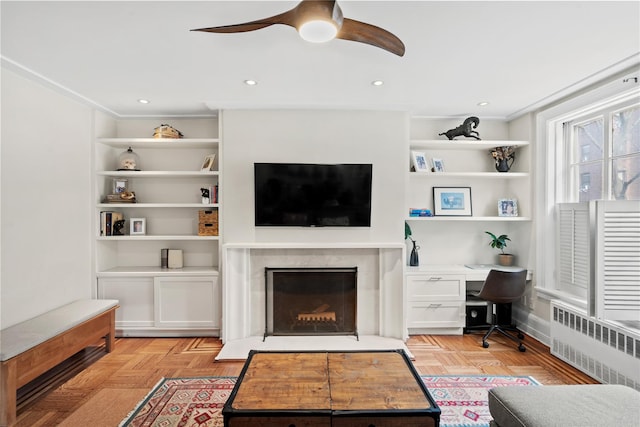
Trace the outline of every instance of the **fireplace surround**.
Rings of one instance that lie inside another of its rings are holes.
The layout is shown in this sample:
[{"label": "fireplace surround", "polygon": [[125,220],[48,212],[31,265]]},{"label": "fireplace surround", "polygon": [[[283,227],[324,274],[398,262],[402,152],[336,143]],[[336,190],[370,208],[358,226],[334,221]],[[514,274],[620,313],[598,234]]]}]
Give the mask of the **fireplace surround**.
[{"label": "fireplace surround", "polygon": [[357,289],[357,306],[356,321],[359,337],[370,336],[406,340],[408,336],[405,324],[403,294],[404,245],[393,243],[262,243],[228,243],[223,246],[222,326],[221,335],[223,343],[257,337],[262,340],[265,329],[265,267],[276,266],[290,268],[319,267],[358,267]]},{"label": "fireplace surround", "polygon": [[265,338],[270,335],[354,335],[358,337],[356,320],[357,306],[357,267],[338,268],[330,267],[287,267],[279,268],[265,267],[265,314]]}]

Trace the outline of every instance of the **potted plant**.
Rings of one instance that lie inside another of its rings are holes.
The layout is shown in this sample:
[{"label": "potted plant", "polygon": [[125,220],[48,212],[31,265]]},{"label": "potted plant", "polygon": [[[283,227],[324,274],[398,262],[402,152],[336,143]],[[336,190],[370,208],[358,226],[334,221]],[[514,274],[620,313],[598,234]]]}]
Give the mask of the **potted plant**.
[{"label": "potted plant", "polygon": [[514,256],[511,254],[505,253],[504,250],[507,246],[507,241],[511,241],[507,235],[505,234],[498,236],[488,231],[484,231],[492,238],[489,244],[492,248],[498,249],[502,252],[498,256],[499,265],[505,266],[509,266],[513,265],[513,260]]},{"label": "potted plant", "polygon": [[412,237],[412,231],[408,223],[405,220],[405,240],[410,239],[413,245],[410,255],[409,260],[409,266],[418,266],[419,264],[418,249],[419,251],[420,247],[416,245],[416,241]]},{"label": "potted plant", "polygon": [[502,147],[497,147],[493,148],[490,152],[494,160],[496,169],[499,172],[508,172],[510,169],[515,159],[515,148],[511,146],[506,146]]}]

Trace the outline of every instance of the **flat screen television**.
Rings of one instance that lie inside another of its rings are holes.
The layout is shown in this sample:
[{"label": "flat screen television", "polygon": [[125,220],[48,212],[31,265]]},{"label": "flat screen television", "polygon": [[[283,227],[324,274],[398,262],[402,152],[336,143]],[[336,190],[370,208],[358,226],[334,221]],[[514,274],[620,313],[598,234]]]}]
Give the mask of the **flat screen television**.
[{"label": "flat screen television", "polygon": [[371,216],[372,164],[316,164],[294,163],[254,163],[255,197],[255,226],[352,227],[369,227]]}]

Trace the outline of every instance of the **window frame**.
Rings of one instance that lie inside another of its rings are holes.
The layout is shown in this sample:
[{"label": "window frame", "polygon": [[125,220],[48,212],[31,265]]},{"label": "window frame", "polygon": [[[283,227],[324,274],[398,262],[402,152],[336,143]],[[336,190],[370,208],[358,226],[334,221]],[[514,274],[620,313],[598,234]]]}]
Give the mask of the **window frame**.
[{"label": "window frame", "polygon": [[579,110],[584,116],[589,111],[596,111],[602,109],[604,105],[640,98],[640,87],[633,77],[637,77],[636,67],[609,78],[604,82],[538,111],[534,114],[536,147],[535,145],[534,167],[538,173],[534,176],[535,202],[536,269],[538,273],[534,284],[537,295],[544,299],[558,299],[587,310],[589,302],[557,289],[557,259],[556,236],[558,231],[557,204],[565,201],[566,187],[564,183],[568,172],[560,160],[564,158],[564,145],[556,143],[562,140],[564,131],[563,123],[576,117]]},{"label": "window frame", "polygon": [[[564,147],[564,157],[556,160],[559,167],[567,170],[566,176],[570,179],[566,180],[562,197],[566,203],[579,202],[582,179],[581,166],[601,164],[601,185],[599,197],[590,200],[615,200],[613,192],[614,179],[613,174],[613,162],[622,158],[635,156],[634,154],[614,155],[613,144],[614,144],[613,125],[614,115],[633,107],[640,108],[640,100],[636,97],[630,97],[621,100],[615,99],[598,108],[587,108],[585,112],[579,110],[562,123],[563,129],[563,138],[561,142]],[[602,157],[597,159],[582,160],[583,154],[578,139],[576,130],[579,126],[602,119]]]}]

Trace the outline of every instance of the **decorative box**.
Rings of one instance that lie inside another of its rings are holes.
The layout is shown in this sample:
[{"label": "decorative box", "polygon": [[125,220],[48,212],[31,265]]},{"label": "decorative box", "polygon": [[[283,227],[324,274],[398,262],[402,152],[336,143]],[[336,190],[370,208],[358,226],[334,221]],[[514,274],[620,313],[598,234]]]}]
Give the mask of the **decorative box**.
[{"label": "decorative box", "polygon": [[213,209],[211,210],[199,210],[198,213],[199,218],[198,225],[198,236],[219,236],[219,230],[218,209]]},{"label": "decorative box", "polygon": [[154,129],[153,138],[165,138],[176,139],[183,138],[183,134],[175,128],[167,124],[162,124]]}]

